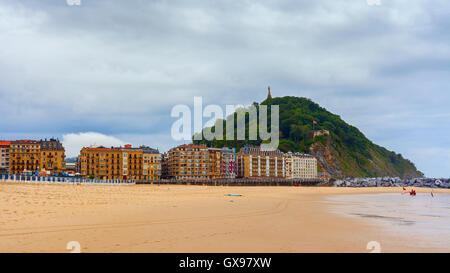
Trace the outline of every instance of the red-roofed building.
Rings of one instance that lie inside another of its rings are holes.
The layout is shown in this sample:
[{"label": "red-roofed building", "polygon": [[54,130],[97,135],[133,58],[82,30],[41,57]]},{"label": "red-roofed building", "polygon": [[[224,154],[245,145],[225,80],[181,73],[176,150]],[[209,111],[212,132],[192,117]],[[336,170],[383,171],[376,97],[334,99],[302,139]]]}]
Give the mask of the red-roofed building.
[{"label": "red-roofed building", "polygon": [[26,171],[49,171],[53,173],[62,173],[65,169],[65,150],[61,142],[56,139],[52,138],[48,140],[31,140],[27,139],[10,141],[10,149],[9,147],[10,154],[9,171],[13,174],[20,174]]},{"label": "red-roofed building", "polygon": [[86,147],[81,150],[78,162],[80,174],[86,178],[132,180],[159,180],[161,176],[161,156],[158,150],[143,146],[134,149],[129,143],[123,147],[115,147],[107,148],[102,146],[92,147]]},{"label": "red-roofed building", "polygon": [[11,141],[10,146],[10,172],[13,174],[20,174],[25,171],[39,171],[40,143],[39,141],[31,140],[15,140]]}]

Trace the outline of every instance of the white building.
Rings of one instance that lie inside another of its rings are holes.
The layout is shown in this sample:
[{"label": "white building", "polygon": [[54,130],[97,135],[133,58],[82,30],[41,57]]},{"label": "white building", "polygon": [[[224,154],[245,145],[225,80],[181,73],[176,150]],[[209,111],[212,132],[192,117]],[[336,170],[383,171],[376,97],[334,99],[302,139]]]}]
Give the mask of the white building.
[{"label": "white building", "polygon": [[285,160],[286,178],[290,179],[299,178],[318,178],[317,171],[317,159],[311,155],[307,154],[295,153],[289,152],[284,154]]}]

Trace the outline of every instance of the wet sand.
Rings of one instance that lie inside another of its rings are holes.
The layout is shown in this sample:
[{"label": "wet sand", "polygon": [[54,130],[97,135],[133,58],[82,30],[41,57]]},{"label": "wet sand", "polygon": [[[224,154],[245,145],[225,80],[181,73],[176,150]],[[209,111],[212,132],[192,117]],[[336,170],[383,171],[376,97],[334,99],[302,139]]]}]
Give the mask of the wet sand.
[{"label": "wet sand", "polygon": [[[368,241],[378,241],[382,246],[382,252],[449,252],[450,250],[419,242],[411,249],[407,236],[391,235],[389,227],[364,218],[349,217],[333,212],[334,206],[326,199],[331,196],[341,194],[384,193],[400,193],[402,188],[362,188],[294,187],[214,187],[192,186],[123,185],[119,186],[22,184],[2,183],[0,187],[0,252],[70,252],[66,248],[68,241],[80,242],[81,252],[370,252],[366,248]],[[418,193],[429,193],[430,189],[417,189]],[[432,190],[436,193],[450,193],[450,190]],[[240,198],[226,194],[241,194]]]}]

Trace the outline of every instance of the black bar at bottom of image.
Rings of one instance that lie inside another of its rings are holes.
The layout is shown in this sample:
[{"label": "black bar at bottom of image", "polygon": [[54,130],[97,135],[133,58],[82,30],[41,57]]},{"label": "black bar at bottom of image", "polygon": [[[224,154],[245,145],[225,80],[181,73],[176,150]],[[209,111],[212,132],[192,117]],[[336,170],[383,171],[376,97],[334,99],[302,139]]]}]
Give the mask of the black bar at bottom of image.
[{"label": "black bar at bottom of image", "polygon": [[110,270],[127,269],[127,272],[137,269],[143,272],[159,272],[163,270],[169,272],[280,272],[280,270],[289,271],[330,270],[343,269],[348,271],[375,270],[405,270],[415,268],[419,262],[422,265],[437,266],[450,258],[450,254],[387,254],[383,253],[371,254],[314,254],[250,253],[190,253],[150,254],[83,254],[0,254],[0,262],[5,266],[9,263],[15,267],[43,265],[47,268],[49,264],[56,265],[64,264],[66,268],[74,270],[91,270],[100,269],[104,272]]}]

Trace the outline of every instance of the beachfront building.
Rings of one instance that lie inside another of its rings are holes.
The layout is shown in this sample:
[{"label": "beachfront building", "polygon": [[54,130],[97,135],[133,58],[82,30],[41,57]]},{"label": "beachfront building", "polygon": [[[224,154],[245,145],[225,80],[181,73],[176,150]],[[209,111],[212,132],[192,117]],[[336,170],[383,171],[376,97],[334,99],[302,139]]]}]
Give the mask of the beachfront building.
[{"label": "beachfront building", "polygon": [[159,180],[161,175],[160,158],[159,151],[145,146],[134,148],[130,144],[123,147],[112,147],[108,148],[101,146],[84,147],[80,152],[79,161],[79,171],[81,175],[87,178],[106,179],[135,180]]},{"label": "beachfront building", "polygon": [[307,154],[295,153],[289,152],[284,154],[285,160],[285,168],[286,178],[291,179],[300,179],[304,178],[309,179],[314,179],[318,177],[317,168],[317,159],[311,155]]},{"label": "beachfront building", "polygon": [[285,178],[285,159],[282,153],[278,150],[264,150],[259,147],[247,146],[243,146],[237,154],[237,176],[243,178]]},{"label": "beachfront building", "polygon": [[232,149],[228,148],[222,148],[221,153],[222,151],[222,177],[228,179],[232,179],[236,177],[236,155],[235,150],[233,147]]},{"label": "beachfront building", "polygon": [[170,178],[182,180],[191,179],[205,179],[205,180],[210,178],[210,160],[213,160],[215,153],[210,153],[207,147],[202,145],[187,144],[189,145],[181,145],[171,149],[168,152],[168,177]]},{"label": "beachfront building", "polygon": [[222,164],[223,160],[222,155],[222,149],[218,148],[208,148],[209,156],[209,165],[208,163],[209,169],[208,179],[214,179],[223,178],[223,168]]},{"label": "beachfront building", "polygon": [[161,156],[161,179],[168,179],[169,177],[168,159],[168,153],[163,153]]},{"label": "beachfront building", "polygon": [[49,140],[45,139],[40,141],[39,166],[40,171],[49,171],[53,173],[57,173],[65,171],[65,150],[61,142],[56,139],[52,138]]},{"label": "beachfront building", "polygon": [[7,174],[9,173],[10,157],[10,141],[0,141],[0,174]]},{"label": "beachfront building", "polygon": [[140,149],[142,149],[143,153],[143,174],[147,179],[148,180],[158,180],[160,179],[162,174],[161,173],[162,169],[161,164],[161,155],[157,149],[155,149],[145,146],[141,146]]},{"label": "beachfront building", "polygon": [[40,155],[40,141],[32,140],[13,140],[10,144],[10,173],[15,174],[20,174],[24,172],[31,171],[39,171],[40,167],[40,163],[39,159]]},{"label": "beachfront building", "polygon": [[25,172],[48,171],[55,173],[63,172],[65,168],[65,149],[60,141],[53,138],[49,140],[16,140],[10,141],[9,148],[9,172],[13,174],[20,174]]},{"label": "beachfront building", "polygon": [[84,147],[80,152],[79,159],[79,172],[81,176],[92,179],[96,178],[101,179],[122,179],[128,175],[127,170],[123,170],[123,162],[122,153],[120,148],[113,148],[115,147],[108,148],[101,146],[92,146],[88,147]]}]

